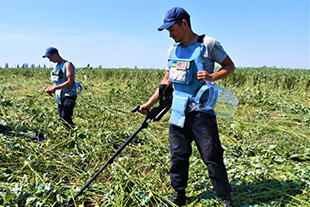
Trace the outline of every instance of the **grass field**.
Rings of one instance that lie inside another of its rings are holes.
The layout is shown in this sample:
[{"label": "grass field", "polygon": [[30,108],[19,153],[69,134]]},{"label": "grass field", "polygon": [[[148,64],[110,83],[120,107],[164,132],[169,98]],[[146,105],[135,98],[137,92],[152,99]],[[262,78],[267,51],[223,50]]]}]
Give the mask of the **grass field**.
[{"label": "grass field", "polygon": [[[77,69],[77,79],[83,83],[84,91],[78,98],[73,118],[76,126],[68,137],[58,117],[56,101],[44,93],[44,89],[51,84],[49,80],[50,69],[0,69],[0,124],[8,127],[13,131],[33,136],[35,132],[28,130],[35,126],[44,134],[45,139],[41,141],[0,133],[0,206],[58,206],[76,194],[105,162],[140,125],[144,119],[144,115],[130,112],[131,108],[148,100],[158,85],[164,74],[164,70],[128,69],[97,69],[88,67]],[[233,190],[233,200],[236,206],[246,207],[251,206],[310,206],[310,74],[310,70],[267,68],[237,68],[234,74],[217,83],[232,91],[238,98],[239,104],[236,114],[230,119],[217,118],[229,180]],[[174,193],[170,185],[169,170],[170,158],[168,136],[169,113],[159,122],[151,122],[148,128],[142,131],[125,149],[97,178],[76,201],[76,206],[160,206],[160,201]],[[196,146],[193,144],[187,192],[188,199],[187,206],[220,206],[220,201],[216,196],[209,179],[207,170],[200,157]]]}]

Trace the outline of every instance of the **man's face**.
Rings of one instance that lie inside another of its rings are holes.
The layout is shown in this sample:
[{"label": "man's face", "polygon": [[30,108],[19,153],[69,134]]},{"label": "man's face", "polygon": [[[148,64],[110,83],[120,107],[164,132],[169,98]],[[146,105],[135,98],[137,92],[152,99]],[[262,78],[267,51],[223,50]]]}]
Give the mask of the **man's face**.
[{"label": "man's face", "polygon": [[56,61],[56,53],[51,55],[50,54],[47,58],[50,60],[48,61],[55,63]]},{"label": "man's face", "polygon": [[169,36],[175,40],[175,42],[180,42],[182,39],[184,35],[184,31],[183,24],[180,25],[176,23],[174,24],[170,27],[167,29],[169,33]]}]

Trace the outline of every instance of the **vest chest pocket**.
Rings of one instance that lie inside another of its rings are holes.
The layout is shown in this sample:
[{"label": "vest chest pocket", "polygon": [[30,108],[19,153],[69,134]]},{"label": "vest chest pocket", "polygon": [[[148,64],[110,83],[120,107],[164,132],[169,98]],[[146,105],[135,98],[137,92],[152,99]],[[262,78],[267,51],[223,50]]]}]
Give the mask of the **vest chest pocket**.
[{"label": "vest chest pocket", "polygon": [[51,80],[52,82],[56,82],[60,81],[61,78],[62,80],[63,74],[62,70],[58,70],[56,73],[56,71],[52,71],[51,74]]},{"label": "vest chest pocket", "polygon": [[169,75],[168,80],[174,83],[189,84],[192,82],[192,74],[191,65],[193,64],[193,60],[184,59],[180,60],[173,59],[169,59],[168,63],[169,69]]}]

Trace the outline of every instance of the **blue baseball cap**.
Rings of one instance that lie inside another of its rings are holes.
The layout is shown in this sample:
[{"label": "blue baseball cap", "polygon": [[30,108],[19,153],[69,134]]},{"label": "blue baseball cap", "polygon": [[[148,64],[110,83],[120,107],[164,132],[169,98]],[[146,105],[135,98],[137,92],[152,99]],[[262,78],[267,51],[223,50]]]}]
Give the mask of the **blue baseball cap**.
[{"label": "blue baseball cap", "polygon": [[174,7],[168,11],[167,12],[164,19],[164,23],[157,29],[160,31],[167,29],[172,26],[175,22],[180,21],[178,20],[188,19],[190,16],[183,8],[179,7]]},{"label": "blue baseball cap", "polygon": [[50,47],[46,49],[45,55],[41,56],[44,58],[47,57],[56,53],[58,53],[58,50],[57,49],[53,47]]}]

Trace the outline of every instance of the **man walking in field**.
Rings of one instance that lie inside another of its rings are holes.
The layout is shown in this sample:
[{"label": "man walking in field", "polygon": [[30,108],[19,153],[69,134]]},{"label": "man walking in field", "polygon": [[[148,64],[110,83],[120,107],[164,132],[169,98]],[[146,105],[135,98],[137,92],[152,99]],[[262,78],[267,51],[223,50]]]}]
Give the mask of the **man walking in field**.
[{"label": "man walking in field", "polygon": [[41,57],[45,58],[47,57],[51,62],[56,63],[54,69],[51,73],[51,81],[56,83],[48,88],[44,91],[52,97],[54,92],[56,95],[56,99],[58,106],[58,110],[60,118],[61,117],[66,128],[69,129],[74,126],[72,119],[73,111],[77,97],[75,87],[75,68],[72,63],[68,61],[63,59],[59,54],[58,50],[53,47],[48,47],[46,53]]},{"label": "man walking in field", "polygon": [[[189,159],[192,152],[191,143],[194,140],[205,164],[208,167],[209,177],[218,196],[222,199],[222,203],[224,207],[232,207],[232,201],[230,195],[231,191],[231,187],[228,181],[226,169],[223,160],[223,150],[219,138],[216,116],[213,110],[204,110],[191,107],[194,103],[193,99],[201,87],[208,81],[212,82],[224,78],[234,71],[235,67],[233,62],[218,41],[205,35],[199,36],[192,31],[190,20],[190,15],[182,8],[178,7],[174,7],[167,12],[163,24],[157,29],[160,31],[167,29],[171,38],[175,39],[175,43],[169,48],[167,58],[167,69],[164,77],[160,84],[170,85],[173,84],[174,88],[172,108],[169,132],[169,137],[171,156],[170,176],[172,186],[175,190],[173,195],[165,202],[164,206],[171,206],[171,202],[178,206],[182,206],[186,204],[185,188],[187,188],[189,164]],[[156,103],[159,98],[159,90],[157,89],[153,95],[145,104],[141,105],[139,111],[144,114]],[[215,62],[221,65],[220,69],[214,73],[214,66]]]}]

